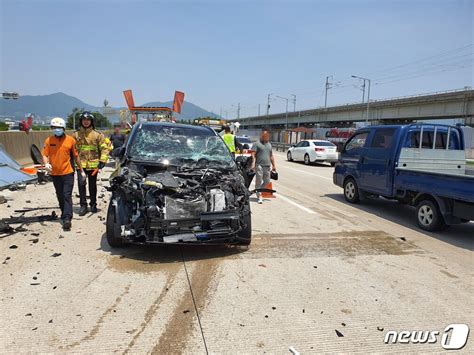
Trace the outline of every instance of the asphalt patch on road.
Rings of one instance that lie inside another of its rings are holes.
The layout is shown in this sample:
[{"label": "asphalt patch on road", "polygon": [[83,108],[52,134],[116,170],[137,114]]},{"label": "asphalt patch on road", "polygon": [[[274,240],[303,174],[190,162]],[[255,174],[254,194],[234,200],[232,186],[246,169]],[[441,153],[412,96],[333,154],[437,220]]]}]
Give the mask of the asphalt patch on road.
[{"label": "asphalt patch on road", "polygon": [[383,231],[344,231],[346,232],[326,233],[279,234],[264,234],[254,235],[251,246],[248,252],[240,255],[241,258],[269,258],[287,257],[296,258],[300,257],[341,256],[378,255],[404,255],[422,253],[424,252],[411,242],[403,241]]}]

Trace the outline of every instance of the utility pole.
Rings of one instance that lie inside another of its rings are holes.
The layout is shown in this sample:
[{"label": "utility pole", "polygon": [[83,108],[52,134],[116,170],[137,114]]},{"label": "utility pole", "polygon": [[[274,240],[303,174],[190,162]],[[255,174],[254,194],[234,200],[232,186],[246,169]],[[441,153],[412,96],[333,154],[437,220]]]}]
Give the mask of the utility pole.
[{"label": "utility pole", "polygon": [[271,94],[268,94],[267,99],[267,114],[265,115],[269,116],[270,105],[271,95],[273,94],[269,93]]},{"label": "utility pole", "polygon": [[237,110],[237,119],[240,119],[240,112],[241,108],[240,103],[238,103]]},{"label": "utility pole", "polygon": [[366,79],[363,80],[363,84],[362,86],[363,92],[362,103],[364,103],[365,99],[365,93],[366,83]]},{"label": "utility pole", "polygon": [[366,124],[368,124],[369,117],[369,113],[370,97],[370,89],[371,83],[370,79],[366,79],[368,80],[368,87],[367,104],[367,113]]},{"label": "utility pole", "polygon": [[260,106],[262,105],[258,104],[258,116],[260,116]]},{"label": "utility pole", "polygon": [[368,125],[369,117],[370,98],[370,90],[371,80],[367,78],[360,77],[358,76],[352,75],[353,78],[357,78],[363,80],[364,80],[364,97],[365,95],[365,81],[368,81],[368,87],[367,104],[366,121],[366,125]]},{"label": "utility pole", "polygon": [[329,78],[332,78],[332,76],[328,76],[326,77],[325,94],[325,107],[324,105],[325,109],[327,106],[327,95],[328,91],[331,87],[332,83],[329,82]]},{"label": "utility pole", "polygon": [[292,112],[296,112],[296,96],[295,94],[291,94],[292,97],[293,95],[293,99],[292,102],[293,100],[294,111]]}]

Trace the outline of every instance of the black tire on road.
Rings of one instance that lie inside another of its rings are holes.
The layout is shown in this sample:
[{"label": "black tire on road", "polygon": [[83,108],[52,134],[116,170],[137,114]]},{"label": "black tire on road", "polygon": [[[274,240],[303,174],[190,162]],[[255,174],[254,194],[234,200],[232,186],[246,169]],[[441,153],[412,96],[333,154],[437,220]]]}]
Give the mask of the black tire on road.
[{"label": "black tire on road", "polygon": [[245,225],[242,230],[238,233],[237,239],[238,239],[240,245],[245,245],[247,246],[251,244],[252,228],[251,223],[251,219],[250,206],[248,206],[248,214],[246,214],[243,218],[243,224]]},{"label": "black tire on road", "polygon": [[304,159],[304,164],[306,165],[310,165],[311,161],[310,162],[310,158],[308,154],[305,154]]},{"label": "black tire on road", "polygon": [[293,161],[292,156],[290,151],[288,151],[287,154],[287,160],[289,161]]},{"label": "black tire on road", "polygon": [[356,203],[360,202],[360,197],[359,190],[358,186],[356,182],[353,178],[348,178],[344,183],[343,188],[344,192],[344,196],[347,201],[351,203]]},{"label": "black tire on road", "polygon": [[106,222],[106,238],[108,243],[112,248],[119,247],[123,247],[127,245],[127,244],[121,236],[120,229],[120,225],[116,224],[115,211],[111,201],[108,208]]},{"label": "black tire on road", "polygon": [[421,201],[417,204],[416,211],[417,222],[418,226],[424,230],[429,231],[437,231],[445,229],[447,226],[441,213],[437,203],[429,199],[426,199]]}]

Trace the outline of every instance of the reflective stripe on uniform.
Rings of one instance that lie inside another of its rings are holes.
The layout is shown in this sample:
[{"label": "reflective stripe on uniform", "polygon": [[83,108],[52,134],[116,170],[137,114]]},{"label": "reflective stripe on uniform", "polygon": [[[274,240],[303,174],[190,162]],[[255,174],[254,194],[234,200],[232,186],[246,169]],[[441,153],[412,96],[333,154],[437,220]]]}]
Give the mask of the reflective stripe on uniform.
[{"label": "reflective stripe on uniform", "polygon": [[79,152],[80,151],[82,150],[83,151],[98,151],[98,147],[97,146],[87,145],[82,145],[78,146],[78,148]]},{"label": "reflective stripe on uniform", "polygon": [[89,161],[91,160],[83,162],[81,160],[81,165],[83,169],[94,169],[98,167],[99,163],[99,161]]}]

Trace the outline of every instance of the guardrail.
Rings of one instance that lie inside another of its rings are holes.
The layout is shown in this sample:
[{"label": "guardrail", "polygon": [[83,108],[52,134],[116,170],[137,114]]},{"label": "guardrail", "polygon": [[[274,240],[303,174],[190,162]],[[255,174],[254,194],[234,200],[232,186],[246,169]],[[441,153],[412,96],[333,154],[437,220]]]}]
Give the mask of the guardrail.
[{"label": "guardrail", "polygon": [[272,147],[277,151],[281,151],[280,150],[285,152],[291,145],[286,143],[275,142],[271,142]]}]

